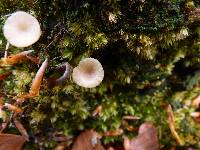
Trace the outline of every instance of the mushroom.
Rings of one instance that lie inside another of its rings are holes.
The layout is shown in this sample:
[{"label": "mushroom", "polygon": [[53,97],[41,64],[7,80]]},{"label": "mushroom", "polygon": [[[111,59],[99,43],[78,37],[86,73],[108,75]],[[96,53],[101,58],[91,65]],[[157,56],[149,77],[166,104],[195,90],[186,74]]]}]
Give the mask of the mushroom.
[{"label": "mushroom", "polygon": [[92,88],[98,86],[102,81],[104,77],[104,72],[103,68],[101,64],[97,59],[91,58],[85,58],[84,60],[80,61],[78,66],[73,69],[72,77],[73,77],[74,82],[80,86],[87,88]]},{"label": "mushroom", "polygon": [[5,23],[3,28],[3,32],[5,37],[11,45],[22,48],[25,47],[27,47],[33,44],[39,40],[41,33],[41,31],[39,23],[37,19],[31,15],[25,12],[21,11],[18,11],[14,13],[9,17],[8,17]]},{"label": "mushroom", "polygon": [[46,69],[48,65],[48,59],[46,59],[42,64],[38,71],[37,72],[34,79],[33,79],[31,87],[29,91],[29,93],[27,93],[14,97],[14,99],[18,102],[22,102],[26,99],[33,98],[39,95],[39,91],[41,86],[42,80]]}]

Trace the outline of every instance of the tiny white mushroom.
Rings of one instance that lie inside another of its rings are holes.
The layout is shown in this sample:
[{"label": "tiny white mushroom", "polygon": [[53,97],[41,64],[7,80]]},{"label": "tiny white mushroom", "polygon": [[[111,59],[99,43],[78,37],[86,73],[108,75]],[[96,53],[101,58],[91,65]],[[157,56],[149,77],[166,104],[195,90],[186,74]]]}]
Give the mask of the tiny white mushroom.
[{"label": "tiny white mushroom", "polygon": [[22,48],[25,47],[27,47],[33,44],[38,41],[41,35],[41,29],[39,23],[37,19],[31,15],[25,12],[21,11],[18,11],[14,13],[9,17],[8,17],[4,25],[3,30],[5,38],[6,38],[11,45]]},{"label": "tiny white mushroom", "polygon": [[92,88],[98,86],[102,81],[104,77],[104,72],[103,68],[101,64],[97,59],[91,58],[87,58],[79,62],[79,65],[73,69],[73,73],[72,75],[74,82],[80,86],[87,88]]}]

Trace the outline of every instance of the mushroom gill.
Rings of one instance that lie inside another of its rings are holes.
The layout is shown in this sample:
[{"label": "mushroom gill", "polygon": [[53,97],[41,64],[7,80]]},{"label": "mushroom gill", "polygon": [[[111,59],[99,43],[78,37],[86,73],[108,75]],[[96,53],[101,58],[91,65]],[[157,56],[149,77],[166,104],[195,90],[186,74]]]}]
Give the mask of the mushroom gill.
[{"label": "mushroom gill", "polygon": [[9,17],[8,17],[5,23],[3,28],[3,32],[5,37],[11,45],[18,47],[27,47],[33,44],[39,40],[41,33],[41,31],[39,23],[37,19],[31,15],[25,12],[21,11],[18,11],[14,13]]},{"label": "mushroom gill", "polygon": [[84,60],[80,61],[78,66],[73,69],[73,73],[72,75],[74,82],[80,86],[87,88],[92,88],[98,86],[102,81],[104,77],[104,72],[103,68],[101,64],[97,59],[91,58],[85,58]]}]

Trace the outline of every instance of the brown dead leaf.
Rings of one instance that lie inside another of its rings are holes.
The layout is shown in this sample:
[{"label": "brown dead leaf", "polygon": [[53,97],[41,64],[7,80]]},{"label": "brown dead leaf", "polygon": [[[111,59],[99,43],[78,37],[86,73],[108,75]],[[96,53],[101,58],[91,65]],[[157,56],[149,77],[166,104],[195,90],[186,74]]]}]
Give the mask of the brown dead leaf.
[{"label": "brown dead leaf", "polygon": [[7,103],[6,104],[5,102],[4,107],[11,111],[15,112],[16,113],[21,113],[22,111],[22,109],[14,105]]},{"label": "brown dead leaf", "polygon": [[108,144],[106,147],[107,150],[125,150],[123,146],[121,145],[112,145],[111,143],[110,147]]},{"label": "brown dead leaf", "polygon": [[131,125],[129,125],[129,123],[125,120],[122,121],[123,128],[131,132],[135,132],[138,131],[138,128]]},{"label": "brown dead leaf", "polygon": [[87,130],[81,133],[77,138],[72,147],[72,150],[105,150],[105,148],[101,145],[100,138],[101,138],[99,134],[95,131],[91,129],[92,130]]},{"label": "brown dead leaf", "polygon": [[0,134],[0,150],[22,150],[23,144],[24,144],[26,140],[23,136],[11,134]]},{"label": "brown dead leaf", "polygon": [[58,142],[64,142],[72,140],[69,138],[71,137],[63,136],[54,136],[53,139]]},{"label": "brown dead leaf", "polygon": [[188,150],[197,150],[197,149],[189,147],[190,148],[185,149]]},{"label": "brown dead leaf", "polygon": [[1,123],[0,128],[0,133],[2,133],[7,126],[8,124],[8,122],[3,122],[5,123]]},{"label": "brown dead leaf", "polygon": [[129,132],[134,132],[138,130],[139,129],[134,127],[130,125],[128,126],[126,126],[126,130],[131,131]]},{"label": "brown dead leaf", "polygon": [[72,137],[71,136],[67,136],[65,135],[61,132],[55,132],[52,134],[52,138],[54,141],[63,143],[64,142],[68,142],[68,143],[72,141]]},{"label": "brown dead leaf", "polygon": [[192,106],[196,108],[198,108],[200,103],[200,95],[199,95],[193,99],[192,102]]},{"label": "brown dead leaf", "polygon": [[126,136],[124,139],[124,146],[125,150],[159,150],[159,143],[157,135],[157,132],[155,127],[152,123],[148,122],[147,122],[145,123],[144,123],[140,126],[138,135],[135,139],[129,140]]},{"label": "brown dead leaf", "polygon": [[67,142],[63,142],[59,144],[53,149],[56,150],[64,150],[68,147],[68,143]]},{"label": "brown dead leaf", "polygon": [[12,120],[14,121],[16,127],[19,131],[24,137],[28,142],[29,140],[29,136],[26,130],[22,124],[16,119]]},{"label": "brown dead leaf", "polygon": [[100,106],[97,106],[95,110],[93,111],[92,116],[95,117],[101,113],[102,109],[102,105],[98,105]]},{"label": "brown dead leaf", "polygon": [[195,8],[194,10],[189,13],[192,14],[196,14],[196,15],[200,14],[200,8]]},{"label": "brown dead leaf", "polygon": [[174,138],[176,139],[177,143],[180,143],[178,144],[183,145],[184,144],[182,140],[178,134],[175,128],[175,123],[174,119],[175,121],[173,111],[171,105],[168,105],[166,110],[168,115],[168,121],[167,119],[169,127]]},{"label": "brown dead leaf", "polygon": [[123,130],[121,129],[117,129],[115,130],[107,131],[102,134],[104,136],[118,136],[123,134]]},{"label": "brown dead leaf", "polygon": [[123,119],[126,120],[139,120],[141,118],[137,116],[132,116],[128,115],[130,116],[123,116]]},{"label": "brown dead leaf", "polygon": [[38,57],[28,56],[29,55],[26,56],[27,58],[28,59],[36,64],[40,64],[40,59]]},{"label": "brown dead leaf", "polygon": [[118,148],[114,147],[110,147],[106,150],[124,150],[124,148],[122,148],[120,147],[121,148],[116,147]]},{"label": "brown dead leaf", "polygon": [[0,80],[3,80],[8,77],[11,73],[11,72],[4,74],[0,74]]}]

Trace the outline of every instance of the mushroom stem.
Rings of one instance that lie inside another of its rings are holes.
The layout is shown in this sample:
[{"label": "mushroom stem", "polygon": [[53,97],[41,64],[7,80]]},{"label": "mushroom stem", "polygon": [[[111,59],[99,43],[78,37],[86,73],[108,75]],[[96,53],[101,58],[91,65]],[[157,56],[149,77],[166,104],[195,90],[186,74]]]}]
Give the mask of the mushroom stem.
[{"label": "mushroom stem", "polygon": [[4,58],[7,58],[7,55],[8,51],[7,50],[9,49],[10,43],[7,41],[6,47],[4,55]]},{"label": "mushroom stem", "polygon": [[39,93],[39,91],[43,77],[46,67],[47,69],[48,63],[48,59],[46,59],[42,64],[40,68],[36,74],[36,75],[32,83],[31,89],[30,89],[29,93],[32,95],[38,95]]},{"label": "mushroom stem", "polygon": [[53,88],[53,87],[61,84],[68,78],[71,73],[71,67],[69,63],[66,63],[62,65],[57,67],[56,70],[58,70],[64,68],[64,72],[62,76],[56,79],[53,79],[49,78],[47,82],[49,88]]},{"label": "mushroom stem", "polygon": [[46,67],[47,69],[48,63],[48,59],[46,59],[42,64],[37,73],[36,74],[35,78],[33,79],[31,87],[29,91],[30,92],[16,97],[13,99],[16,99],[16,101],[21,102],[22,102],[26,99],[35,97],[39,95],[39,91],[41,86],[42,81],[45,71]]}]

